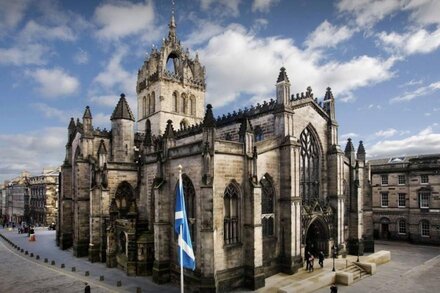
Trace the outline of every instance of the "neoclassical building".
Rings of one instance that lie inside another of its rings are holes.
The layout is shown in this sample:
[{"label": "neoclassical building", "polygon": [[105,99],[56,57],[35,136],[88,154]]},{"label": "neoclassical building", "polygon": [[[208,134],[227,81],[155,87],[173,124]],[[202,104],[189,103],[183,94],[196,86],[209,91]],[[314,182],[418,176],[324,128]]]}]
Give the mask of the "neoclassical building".
[{"label": "neoclassical building", "polygon": [[414,243],[440,245],[440,154],[430,154],[432,155],[400,156],[381,159],[370,160],[372,193],[373,205],[374,236],[379,239],[407,240]]},{"label": "neoclassical building", "polygon": [[[196,270],[185,270],[185,285],[192,291],[220,292],[239,287],[254,289],[264,287],[266,277],[279,272],[293,274],[303,265],[305,250],[316,252],[321,250],[330,255],[335,245],[339,254],[347,253],[347,243],[359,243],[373,235],[362,207],[369,187],[364,148],[361,142],[356,152],[350,140],[343,152],[339,145],[334,96],[328,87],[322,100],[315,98],[311,88],[291,96],[291,85],[285,68],[281,68],[275,87],[275,99],[214,118],[212,105],[205,105],[205,69],[197,55],[193,58],[176,37],[176,25],[172,16],[169,26],[169,32],[160,49],[154,49],[139,70],[137,85],[137,122],[123,94],[112,113],[110,131],[94,128],[91,108],[86,107],[82,120],[70,120],[65,160],[62,167],[59,220],[56,241],[63,250],[72,247],[75,256],[87,256],[92,261],[106,262],[108,267],[117,267],[132,275],[152,275],[155,283],[179,282],[179,267],[177,257],[177,236],[173,230],[175,198],[179,164],[183,167],[183,184],[190,229],[196,260]],[[133,131],[136,122],[140,132]]]}]

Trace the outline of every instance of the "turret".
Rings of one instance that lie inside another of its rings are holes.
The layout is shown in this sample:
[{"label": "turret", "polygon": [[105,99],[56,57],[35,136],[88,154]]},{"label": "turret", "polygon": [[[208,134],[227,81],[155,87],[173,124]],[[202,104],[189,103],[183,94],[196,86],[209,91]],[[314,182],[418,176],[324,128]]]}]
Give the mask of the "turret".
[{"label": "turret", "polygon": [[70,122],[68,126],[68,145],[70,145],[71,144],[74,137],[73,136],[73,135],[75,131],[76,126],[75,121],[73,117],[71,117]]},{"label": "turret", "polygon": [[363,141],[360,141],[359,144],[357,151],[357,159],[362,161],[365,162],[366,158],[366,153],[363,143]]},{"label": "turret", "polygon": [[112,127],[112,155],[114,161],[123,162],[133,162],[133,156],[134,136],[134,132],[133,128],[135,119],[125,98],[125,94],[121,94],[119,102],[115,108],[111,117]]},{"label": "turret", "polygon": [[331,120],[333,121],[337,120],[335,118],[335,100],[330,87],[327,87],[327,90],[324,99],[324,109],[328,114],[329,115]]},{"label": "turret", "polygon": [[285,67],[281,67],[279,75],[277,81],[276,87],[276,91],[277,103],[283,105],[288,105],[290,102],[290,84],[286,71]]},{"label": "turret", "polygon": [[83,116],[83,127],[84,135],[87,136],[91,136],[93,135],[92,116],[89,106],[86,106]]},{"label": "turret", "polygon": [[353,145],[352,142],[351,138],[348,138],[347,143],[345,149],[345,156],[350,159],[351,164],[355,164],[355,158],[356,160],[355,154],[355,150]]}]

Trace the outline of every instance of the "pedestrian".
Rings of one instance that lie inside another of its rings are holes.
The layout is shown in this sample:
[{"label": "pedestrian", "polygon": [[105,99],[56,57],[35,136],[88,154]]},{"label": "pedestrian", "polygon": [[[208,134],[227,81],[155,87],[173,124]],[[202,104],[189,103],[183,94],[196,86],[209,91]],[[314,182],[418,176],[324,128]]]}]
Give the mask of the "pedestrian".
[{"label": "pedestrian", "polygon": [[337,289],[336,283],[333,283],[331,287],[330,288],[330,292],[333,293],[337,293],[338,291],[338,287]]},{"label": "pedestrian", "polygon": [[307,250],[305,257],[306,261],[306,271],[309,271],[310,265],[310,254]]},{"label": "pedestrian", "polygon": [[313,272],[314,270],[314,258],[313,254],[310,254],[309,263],[309,272]]},{"label": "pedestrian", "polygon": [[91,288],[89,284],[88,286],[88,283],[85,283],[84,293],[90,293],[91,292]]},{"label": "pedestrian", "polygon": [[323,252],[321,251],[320,251],[318,256],[319,260],[319,264],[321,268],[323,268],[323,264],[324,260],[325,257]]}]

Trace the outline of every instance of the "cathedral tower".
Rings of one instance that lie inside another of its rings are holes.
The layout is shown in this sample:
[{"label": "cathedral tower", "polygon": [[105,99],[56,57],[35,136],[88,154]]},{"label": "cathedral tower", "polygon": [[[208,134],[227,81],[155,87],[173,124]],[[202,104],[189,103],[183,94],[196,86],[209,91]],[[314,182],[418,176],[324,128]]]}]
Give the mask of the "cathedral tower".
[{"label": "cathedral tower", "polygon": [[162,46],[159,50],[153,47],[150,54],[138,72],[137,88],[138,130],[145,133],[146,128],[150,128],[152,135],[164,134],[168,119],[172,121],[176,128],[185,128],[190,125],[201,122],[204,115],[205,85],[205,68],[200,64],[197,53],[195,58],[191,58],[189,51],[184,49],[176,35],[176,26],[173,12],[169,25],[169,33],[167,38],[163,40]]}]

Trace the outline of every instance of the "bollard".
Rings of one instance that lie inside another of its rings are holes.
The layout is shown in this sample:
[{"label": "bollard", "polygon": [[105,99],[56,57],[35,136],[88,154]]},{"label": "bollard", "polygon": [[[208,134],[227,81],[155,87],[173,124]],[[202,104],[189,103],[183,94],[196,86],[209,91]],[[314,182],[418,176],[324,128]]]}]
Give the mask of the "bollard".
[{"label": "bollard", "polygon": [[137,287],[136,289],[136,293],[141,293],[142,292],[141,287]]},{"label": "bollard", "polygon": [[89,276],[89,271],[85,271],[85,276]]},{"label": "bollard", "polygon": [[28,251],[26,249],[25,254],[26,255],[28,255]]},{"label": "bollard", "polygon": [[101,275],[99,280],[102,281],[104,281],[104,276]]},{"label": "bollard", "polygon": [[61,264],[61,268],[65,268],[65,264]]},{"label": "bollard", "polygon": [[47,263],[48,261],[48,259],[46,258],[44,258],[44,262]]},{"label": "bollard", "polygon": [[117,280],[117,285],[115,286],[120,287],[122,286],[122,282],[119,280],[118,282]]},{"label": "bollard", "polygon": [[30,257],[34,257],[34,254],[32,253],[30,253]]},{"label": "bollard", "polygon": [[74,268],[73,266],[71,269],[72,272],[75,272],[76,270],[75,266]]},{"label": "bollard", "polygon": [[38,256],[37,254],[36,259],[39,260],[40,258],[39,254]]},{"label": "bollard", "polygon": [[51,265],[55,265],[55,261],[53,259],[51,262]]},{"label": "bollard", "polygon": [[23,253],[24,251],[24,249],[22,249],[19,251]]}]

